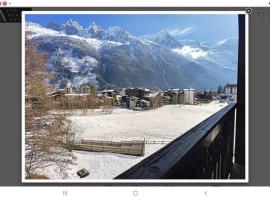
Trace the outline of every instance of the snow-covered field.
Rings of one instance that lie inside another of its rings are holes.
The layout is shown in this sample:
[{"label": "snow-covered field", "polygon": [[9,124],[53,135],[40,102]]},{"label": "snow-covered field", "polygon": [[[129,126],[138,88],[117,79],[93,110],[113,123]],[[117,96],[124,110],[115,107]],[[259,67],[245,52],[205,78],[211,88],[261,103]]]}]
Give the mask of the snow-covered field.
[{"label": "snow-covered field", "polygon": [[[126,109],[114,109],[111,114],[104,114],[99,110],[95,110],[92,114],[82,115],[74,113],[70,118],[72,121],[79,138],[86,139],[93,139],[119,141],[139,139],[162,141],[170,141],[178,137],[197,124],[213,114],[225,106],[227,104],[223,104],[216,102],[211,102],[210,104],[200,105],[167,105],[157,109],[142,111],[133,111]],[[143,157],[124,155],[109,153],[98,153],[92,152],[74,151],[74,153],[77,158],[75,165],[70,165],[67,173],[68,177],[65,177],[55,169],[52,167],[47,169],[46,174],[52,179],[80,179],[76,173],[79,169],[86,168],[91,174],[83,179],[112,179],[121,173],[167,144],[146,144],[146,155]]]}]

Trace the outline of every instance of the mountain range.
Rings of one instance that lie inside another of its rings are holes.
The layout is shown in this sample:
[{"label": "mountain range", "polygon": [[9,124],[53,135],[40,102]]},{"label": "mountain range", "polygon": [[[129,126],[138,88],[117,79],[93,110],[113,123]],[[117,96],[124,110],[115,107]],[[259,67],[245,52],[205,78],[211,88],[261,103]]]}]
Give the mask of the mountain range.
[{"label": "mountain range", "polygon": [[105,29],[93,22],[86,28],[84,28],[77,22],[71,19],[62,24],[51,22],[45,27],[38,24],[27,21],[25,29],[27,39],[36,43],[38,51],[46,52],[48,55],[48,70],[54,71],[55,77],[49,82],[59,88],[63,88],[67,82],[71,82],[77,88],[84,84],[90,83],[94,85],[99,89],[110,88],[135,87],[146,87],[155,90],[164,90],[170,88],[194,88],[198,90],[211,89],[216,89],[219,85],[223,85],[229,82],[232,83],[236,81],[237,71],[237,58],[238,40],[235,38],[229,38],[217,43],[214,43],[180,39],[174,36],[166,30],[161,31],[152,35],[148,35],[139,37],[135,36],[118,26],[115,26]]}]

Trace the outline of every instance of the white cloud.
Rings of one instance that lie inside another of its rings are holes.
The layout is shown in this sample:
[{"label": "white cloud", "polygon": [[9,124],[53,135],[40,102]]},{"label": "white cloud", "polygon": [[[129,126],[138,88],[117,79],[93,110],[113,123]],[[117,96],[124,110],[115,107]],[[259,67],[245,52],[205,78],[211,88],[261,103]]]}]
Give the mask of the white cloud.
[{"label": "white cloud", "polygon": [[174,36],[179,36],[177,37],[181,36],[184,36],[191,33],[192,31],[193,33],[194,27],[188,27],[183,29],[175,28],[168,28],[167,30],[170,34]]},{"label": "white cloud", "polygon": [[172,51],[181,55],[186,56],[187,56],[193,59],[197,59],[202,57],[206,57],[208,56],[208,52],[206,51],[201,50],[203,49],[197,48],[193,48],[189,46],[184,46],[181,48],[172,49]]}]

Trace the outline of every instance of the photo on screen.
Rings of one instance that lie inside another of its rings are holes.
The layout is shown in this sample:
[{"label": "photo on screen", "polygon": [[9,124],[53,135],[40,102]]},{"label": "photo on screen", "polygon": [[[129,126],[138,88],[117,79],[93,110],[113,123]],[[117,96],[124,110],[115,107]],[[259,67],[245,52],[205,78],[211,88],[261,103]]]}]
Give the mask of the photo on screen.
[{"label": "photo on screen", "polygon": [[[22,119],[22,182],[186,182],[244,182],[248,181],[247,138],[247,114],[245,106],[247,89],[247,41],[247,15],[243,12],[212,12],[126,11],[58,11],[25,11],[22,20]],[[236,168],[243,170],[232,170]]]}]

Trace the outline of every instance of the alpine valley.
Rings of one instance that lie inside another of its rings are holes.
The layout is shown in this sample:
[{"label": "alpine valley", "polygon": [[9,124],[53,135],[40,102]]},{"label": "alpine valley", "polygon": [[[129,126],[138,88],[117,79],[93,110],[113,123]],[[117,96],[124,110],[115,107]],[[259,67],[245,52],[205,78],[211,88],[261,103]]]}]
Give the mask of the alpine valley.
[{"label": "alpine valley", "polygon": [[59,24],[51,22],[45,27],[29,21],[26,24],[25,32],[27,40],[33,41],[37,46],[38,51],[46,52],[48,56],[48,70],[54,72],[55,78],[49,82],[59,88],[63,88],[67,82],[71,82],[77,88],[84,84],[94,84],[98,89],[113,88],[136,87],[144,87],[156,90],[164,90],[170,88],[195,88],[196,90],[215,89],[220,85],[224,85],[229,82],[232,83],[236,82],[237,76],[237,56],[238,40],[235,38],[229,38],[217,43],[212,43],[205,41],[201,41],[187,40],[183,37],[179,37],[171,33],[167,30],[163,30],[155,34],[139,37],[134,36],[120,27],[115,26],[104,29],[93,22],[85,29],[77,22],[71,19],[63,24]]}]

